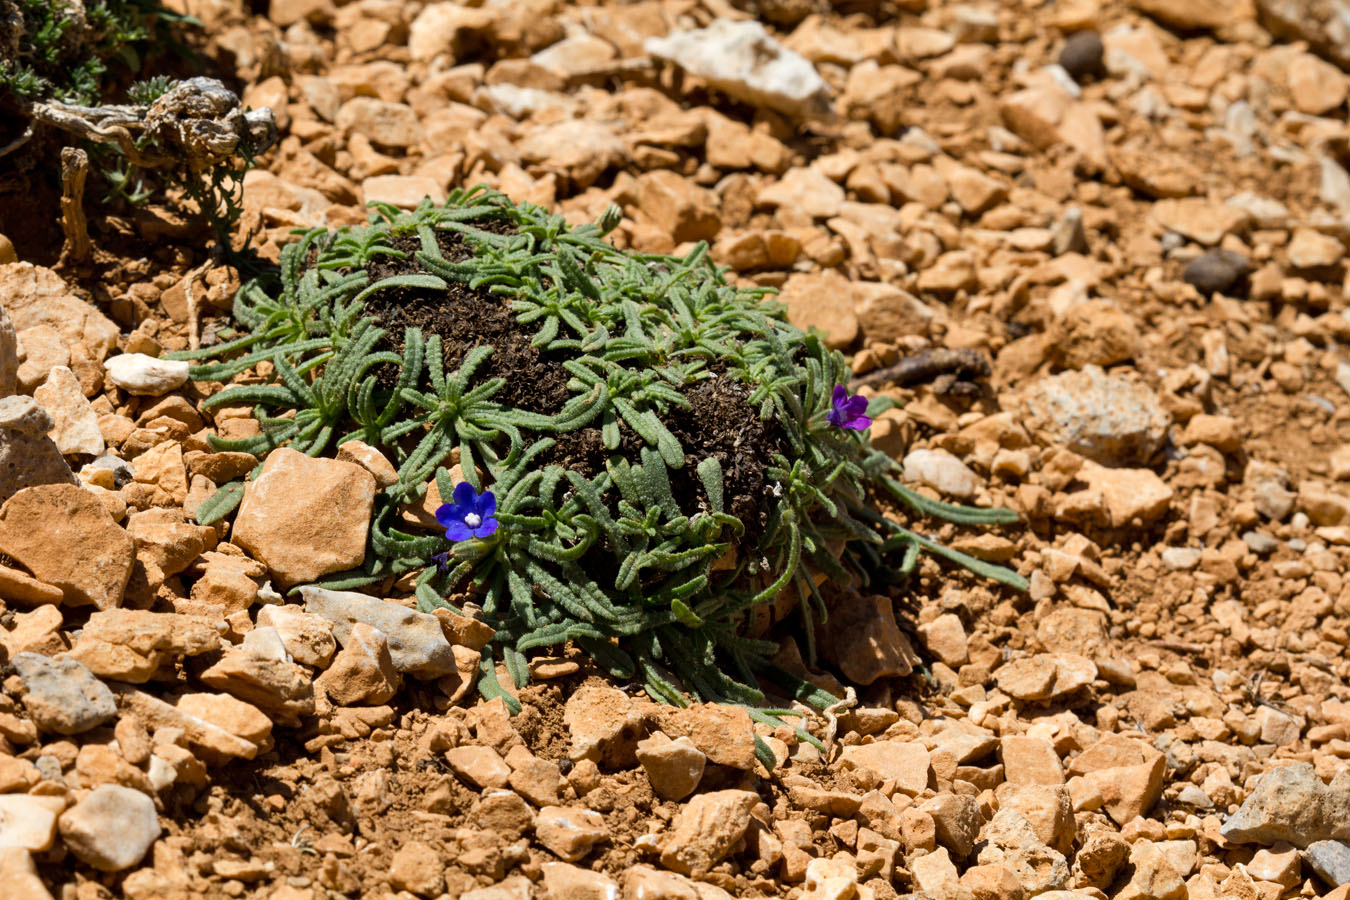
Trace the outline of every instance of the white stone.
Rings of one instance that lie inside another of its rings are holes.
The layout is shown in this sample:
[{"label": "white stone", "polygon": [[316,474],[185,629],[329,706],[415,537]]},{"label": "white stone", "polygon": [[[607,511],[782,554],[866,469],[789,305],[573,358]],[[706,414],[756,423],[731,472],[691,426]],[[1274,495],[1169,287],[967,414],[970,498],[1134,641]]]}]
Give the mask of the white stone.
[{"label": "white stone", "polygon": [[154,804],[150,797],[134,789],[114,784],[103,784],[91,791],[85,798],[62,814],[58,821],[61,835],[68,849],[79,859],[101,871],[112,872],[124,870],[141,861],[162,832]]},{"label": "white stone", "polygon": [[112,357],[104,363],[108,379],[115,385],[137,395],[159,396],[181,387],[188,379],[189,365],[187,361],[164,360],[139,353],[129,353]]},{"label": "white stone", "polygon": [[904,477],[906,481],[917,482],[930,486],[945,494],[965,498],[974,495],[980,486],[980,479],[967,466],[954,456],[942,450],[920,449],[908,453],[903,460]]},{"label": "white stone", "polygon": [[663,37],[649,38],[643,45],[647,53],[676,64],[736,98],[798,117],[828,116],[830,112],[829,87],[808,60],[784,47],[771,37],[760,22],[716,19],[705,29],[675,32]]}]

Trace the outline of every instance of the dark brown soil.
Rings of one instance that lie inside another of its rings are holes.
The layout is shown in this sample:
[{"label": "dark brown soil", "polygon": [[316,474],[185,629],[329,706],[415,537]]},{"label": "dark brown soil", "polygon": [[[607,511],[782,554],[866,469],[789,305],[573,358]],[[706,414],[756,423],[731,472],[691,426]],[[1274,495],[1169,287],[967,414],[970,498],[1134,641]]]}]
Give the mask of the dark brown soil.
[{"label": "dark brown soil", "polygon": [[[397,288],[376,292],[368,300],[364,311],[388,331],[380,349],[403,353],[406,329],[418,326],[426,337],[436,334],[441,338],[445,373],[453,373],[470,350],[481,345],[493,346],[494,352],[479,370],[478,378],[505,377],[506,385],[493,399],[501,404],[546,415],[556,413],[568,399],[566,371],[531,345],[535,329],[518,324],[507,297],[452,281],[445,290]],[[394,248],[408,255],[403,259],[390,256],[377,257],[368,269],[372,282],[392,276],[424,271],[413,256],[421,248],[417,237],[398,237],[391,242]],[[438,239],[444,259],[455,263],[473,255],[470,242],[457,232],[439,232]],[[391,369],[381,376],[391,386],[397,374]]]},{"label": "dark brown soil", "polygon": [[[506,384],[493,399],[504,405],[547,415],[556,413],[568,399],[567,374],[554,354],[544,353],[531,344],[536,329],[518,322],[508,297],[452,281],[446,290],[394,288],[373,293],[364,310],[389,331],[379,348],[403,353],[405,331],[412,326],[441,337],[445,372],[453,372],[472,348],[488,344],[495,349],[476,378],[504,377]],[[717,458],[723,469],[725,510],[742,521],[753,544],[764,531],[774,500],[763,469],[781,447],[781,429],[774,423],[765,423],[747,401],[749,388],[715,368],[713,376],[685,390],[688,407],[671,409],[664,422],[685,451],[687,465],[670,479],[676,500],[687,515],[707,508],[706,495],[694,467],[709,455]],[[587,427],[555,436],[556,446],[539,461],[541,465],[555,464],[589,477],[603,471],[611,452],[603,444],[599,427]],[[367,269],[372,280],[424,271],[414,257],[421,243],[412,235],[392,239],[391,245],[407,257],[380,256]],[[440,232],[437,239],[443,256],[454,263],[472,256],[471,241],[457,232]],[[619,454],[635,457],[643,441],[622,421]],[[378,375],[383,383],[391,387],[398,376],[392,365]],[[482,223],[486,230],[503,233],[501,222]]]}]

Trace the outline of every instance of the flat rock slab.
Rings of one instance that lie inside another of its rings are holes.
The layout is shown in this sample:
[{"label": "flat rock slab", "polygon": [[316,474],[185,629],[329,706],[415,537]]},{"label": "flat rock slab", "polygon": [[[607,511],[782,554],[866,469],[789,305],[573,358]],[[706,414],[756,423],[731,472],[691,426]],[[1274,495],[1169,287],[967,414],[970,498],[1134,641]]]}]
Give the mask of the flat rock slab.
[{"label": "flat rock slab", "polygon": [[119,607],[135,561],[135,540],[115,521],[94,493],[72,484],[49,484],[22,489],[0,507],[0,550],[22,565],[39,581],[61,588],[66,606],[94,606],[101,610]]},{"label": "flat rock slab", "polygon": [[376,488],[375,477],[359,465],[330,459],[315,459],[285,447],[273,451],[268,457],[259,476],[247,486],[234,527],[233,542],[265,564],[282,587],[289,587],[360,566],[363,561]]},{"label": "flat rock slab", "polygon": [[325,619],[333,624],[333,636],[345,647],[350,641],[353,625],[360,623],[374,628],[386,635],[390,655],[396,671],[431,678],[457,671],[453,649],[445,637],[439,619],[432,615],[415,611],[399,604],[355,592],[333,591],[313,586],[301,587],[306,613]]}]

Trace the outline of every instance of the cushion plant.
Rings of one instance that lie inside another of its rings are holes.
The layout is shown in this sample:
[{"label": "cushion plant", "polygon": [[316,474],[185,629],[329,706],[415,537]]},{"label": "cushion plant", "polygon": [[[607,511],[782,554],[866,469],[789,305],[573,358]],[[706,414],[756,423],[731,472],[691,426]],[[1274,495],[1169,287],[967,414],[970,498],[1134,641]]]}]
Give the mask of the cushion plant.
[{"label": "cushion plant", "polygon": [[[968,525],[1013,521],[1008,510],[972,509],[932,501],[898,483],[896,462],[871,446],[863,430],[886,402],[848,396],[848,363],[818,335],[794,328],[766,291],[731,287],[700,244],[685,258],[619,251],[603,239],[620,218],[612,207],[598,224],[571,228],[559,216],[478,187],[408,212],[377,204],[367,227],[308,231],[282,251],[279,278],[248,282],[234,300],[237,337],[180,357],[216,360],[194,367],[194,378],[223,381],[257,366],[267,383],[235,384],[209,398],[207,407],[253,405],[262,434],[240,441],[212,440],[218,449],[262,453],[284,444],[314,456],[355,438],[380,448],[395,462],[400,479],[378,496],[364,567],[327,580],[331,588],[357,587],[414,570],[421,609],[473,601],[497,631],[478,686],[486,696],[500,695],[496,659],[523,686],[530,652],[572,641],[618,678],[638,678],[658,700],[684,705],[689,698],[745,704],[761,720],[778,722],[760,685],[821,705],[835,700],[769,663],[778,645],[753,635],[746,622],[785,595],[795,606],[810,655],[815,625],[829,615],[817,574],[847,589],[879,590],[904,578],[925,549],[1009,585],[1024,585],[1015,573],[943,547],[885,514],[878,502]],[[446,533],[418,531],[399,515],[408,503],[421,503],[432,482],[446,503],[437,516]],[[234,482],[203,504],[197,517],[208,523],[231,513],[244,488]]]}]

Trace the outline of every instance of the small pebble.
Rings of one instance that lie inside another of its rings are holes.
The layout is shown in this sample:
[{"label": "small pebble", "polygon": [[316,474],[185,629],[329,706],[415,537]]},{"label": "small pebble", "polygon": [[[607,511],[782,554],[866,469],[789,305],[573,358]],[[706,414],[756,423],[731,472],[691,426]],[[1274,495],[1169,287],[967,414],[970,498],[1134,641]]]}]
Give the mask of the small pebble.
[{"label": "small pebble", "polygon": [[1086,79],[1104,74],[1104,48],[1100,35],[1094,31],[1079,31],[1069,36],[1061,50],[1058,60],[1059,65],[1073,77],[1075,81],[1081,83]]},{"label": "small pebble", "polygon": [[1187,264],[1182,273],[1183,280],[1205,295],[1216,293],[1228,294],[1236,287],[1241,288],[1241,284],[1251,269],[1248,259],[1241,253],[1223,249],[1210,249]]},{"label": "small pebble", "polygon": [[188,379],[189,363],[185,361],[164,360],[140,353],[127,353],[109,358],[105,363],[107,377],[112,383],[134,395],[160,396],[181,387]]},{"label": "small pebble", "polygon": [[1250,531],[1242,534],[1242,539],[1247,545],[1251,551],[1259,555],[1266,555],[1278,549],[1279,543],[1275,538],[1258,532]]}]

